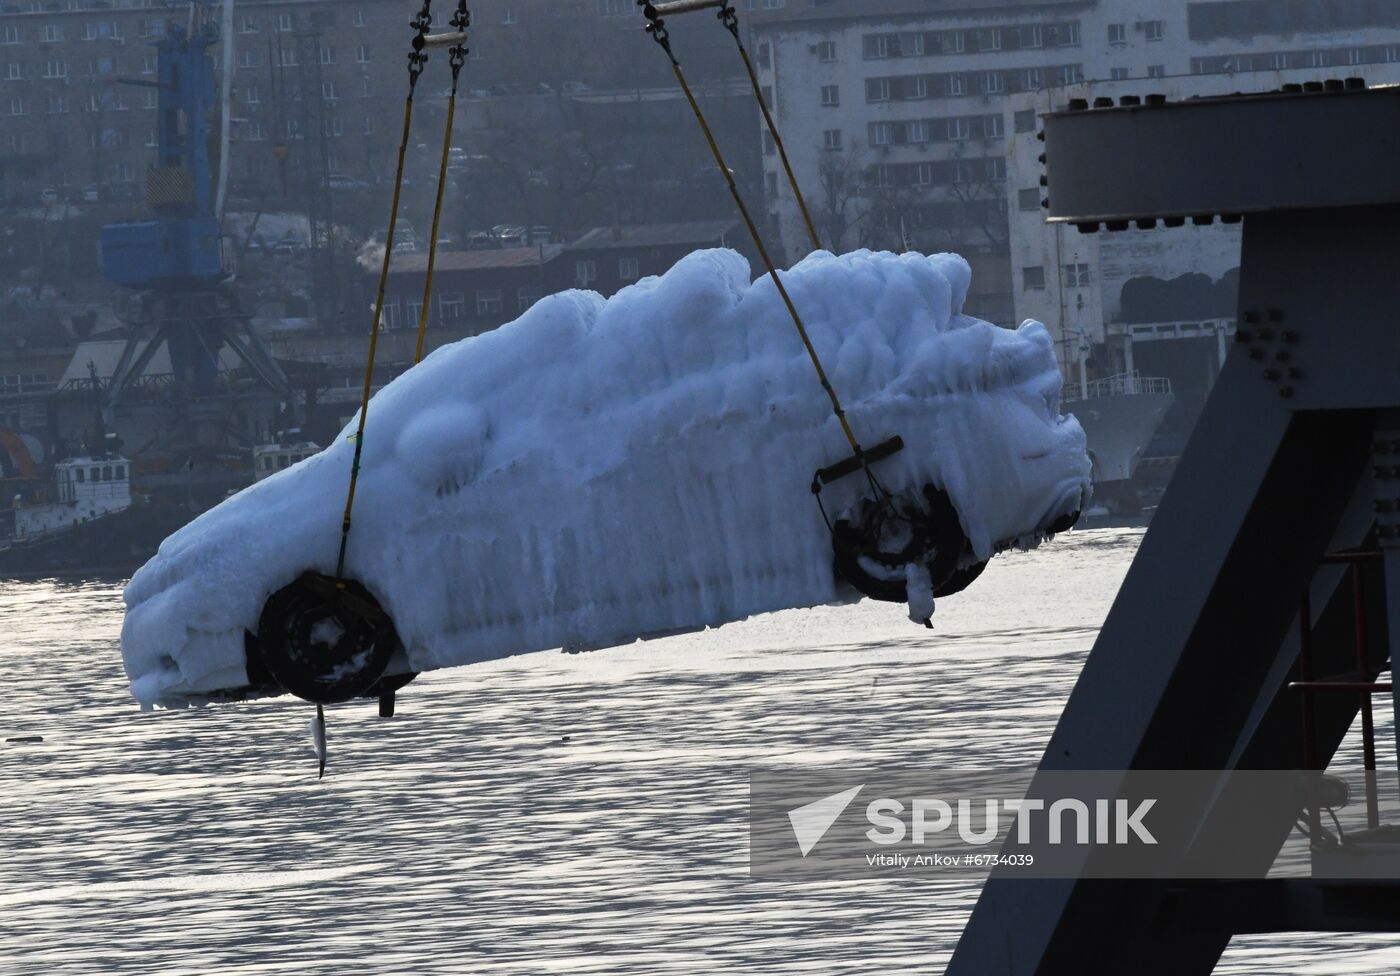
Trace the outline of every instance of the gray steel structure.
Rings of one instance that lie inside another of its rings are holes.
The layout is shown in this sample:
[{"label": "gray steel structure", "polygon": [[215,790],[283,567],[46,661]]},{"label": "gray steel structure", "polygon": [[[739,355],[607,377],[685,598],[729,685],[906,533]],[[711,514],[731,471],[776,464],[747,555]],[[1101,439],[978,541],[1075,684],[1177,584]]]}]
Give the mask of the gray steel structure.
[{"label": "gray steel structure", "polygon": [[[1239,336],[1042,758],[1040,769],[1297,769],[1325,767],[1358,712],[1355,694],[1326,694],[1309,699],[1314,745],[1304,745],[1299,669],[1301,641],[1308,641],[1315,674],[1369,682],[1397,655],[1400,615],[1400,169],[1400,90],[1348,85],[1167,104],[1083,105],[1045,116],[1049,219],[1092,229],[1243,217]],[[1400,882],[1348,882],[1317,879],[1222,882],[1140,881],[1019,881],[999,871],[987,883],[947,971],[956,976],[999,974],[1209,973],[1234,934],[1282,931],[1400,931]],[[1263,878],[1300,811],[1282,806],[1258,829],[1251,853]],[[1383,551],[1355,594],[1350,573],[1324,559],[1329,552],[1360,547]],[[1207,837],[1229,793],[1200,803],[1195,828]],[[1363,625],[1368,655],[1359,675],[1354,640]]]}]

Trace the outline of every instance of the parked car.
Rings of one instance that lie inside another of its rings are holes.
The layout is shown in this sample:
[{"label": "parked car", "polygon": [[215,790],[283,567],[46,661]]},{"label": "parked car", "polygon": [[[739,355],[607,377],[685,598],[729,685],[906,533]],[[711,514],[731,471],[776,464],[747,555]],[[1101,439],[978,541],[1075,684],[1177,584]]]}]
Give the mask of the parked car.
[{"label": "parked car", "polygon": [[346,191],[367,189],[368,184],[344,174],[331,174],[325,178],[324,185],[329,189],[335,191]]},{"label": "parked car", "polygon": [[83,187],[80,192],[82,201],[88,203],[97,203],[100,198],[99,187],[95,184],[90,184]]},{"label": "parked car", "polygon": [[41,203],[48,205],[57,204],[60,199],[60,193],[58,188],[54,187],[46,187],[40,191],[39,197]]}]

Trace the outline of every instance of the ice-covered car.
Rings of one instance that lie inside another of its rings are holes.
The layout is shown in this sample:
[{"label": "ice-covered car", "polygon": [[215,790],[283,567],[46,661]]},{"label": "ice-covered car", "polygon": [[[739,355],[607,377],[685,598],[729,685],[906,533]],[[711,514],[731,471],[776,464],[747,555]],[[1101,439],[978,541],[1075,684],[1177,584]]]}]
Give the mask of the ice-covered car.
[{"label": "ice-covered car", "polygon": [[662,277],[643,280],[610,299],[576,290],[543,299],[511,325],[440,349],[382,390],[370,404],[343,586],[333,580],[355,425],[326,450],[241,492],[170,537],[127,586],[122,648],[133,694],[143,705],[175,706],[288,692],[319,702],[378,695],[418,672],[544,649],[615,644],[667,632],[718,625],[758,613],[837,602],[859,590],[931,613],[933,595],[960,590],[1002,548],[1033,545],[1074,523],[1091,490],[1084,435],[1076,420],[1059,413],[1060,376],[1048,331],[1036,322],[1009,330],[961,314],[971,270],[957,255],[815,254],[783,275],[858,437],[869,450],[868,471],[856,462],[771,279],[754,281],[742,256],[724,249],[695,252]]}]

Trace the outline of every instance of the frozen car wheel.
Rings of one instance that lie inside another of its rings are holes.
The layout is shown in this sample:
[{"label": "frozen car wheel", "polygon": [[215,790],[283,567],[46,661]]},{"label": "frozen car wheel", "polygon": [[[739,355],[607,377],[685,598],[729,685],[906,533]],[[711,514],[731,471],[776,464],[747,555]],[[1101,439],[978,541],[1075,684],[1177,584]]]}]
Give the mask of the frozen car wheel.
[{"label": "frozen car wheel", "polygon": [[359,697],[374,687],[386,670],[398,640],[393,624],[376,599],[360,583],[347,579],[342,587],[320,574],[306,573],[270,597],[260,617],[257,642],[263,665],[278,684],[296,696],[311,702],[330,704]]},{"label": "frozen car wheel", "polygon": [[[904,602],[908,601],[906,567],[912,563],[924,564],[937,595],[958,575],[958,564],[969,544],[948,494],[930,485],[925,486],[921,503],[908,498],[866,499],[854,520],[837,520],[832,533],[836,572],[865,596],[882,601]],[[975,573],[961,587],[969,584]]]}]

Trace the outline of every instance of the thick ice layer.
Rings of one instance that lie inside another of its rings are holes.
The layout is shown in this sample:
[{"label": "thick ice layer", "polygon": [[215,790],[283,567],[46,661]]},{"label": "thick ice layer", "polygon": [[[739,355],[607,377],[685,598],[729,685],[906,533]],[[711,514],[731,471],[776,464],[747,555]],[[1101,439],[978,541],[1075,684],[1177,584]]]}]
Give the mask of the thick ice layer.
[{"label": "thick ice layer", "polygon": [[[621,641],[652,632],[719,624],[763,612],[842,599],[833,571],[830,536],[809,490],[814,471],[850,453],[772,281],[750,283],[746,260],[730,250],[689,255],[663,277],[644,280],[609,300],[582,290],[551,296],[502,329],[443,348],[376,395],[370,407],[347,571],[375,593],[392,617],[416,671],[553,647]],[[898,433],[907,448],[876,468],[895,493],[934,483],[949,492],[978,559],[1011,542],[1034,542],[1056,518],[1079,508],[1089,489],[1089,464],[1079,423],[1058,413],[1060,379],[1049,334],[1038,322],[1010,331],[961,315],[971,271],[959,256],[857,252],[837,257],[818,252],[783,275],[858,435],[867,446]],[[169,538],[127,587],[122,646],[134,696],[145,704],[179,705],[246,684],[243,632],[255,630],[266,598],[308,569],[333,573],[354,425],[323,453],[241,492]],[[857,502],[865,480],[853,476],[828,488],[823,497],[834,514]]]}]

